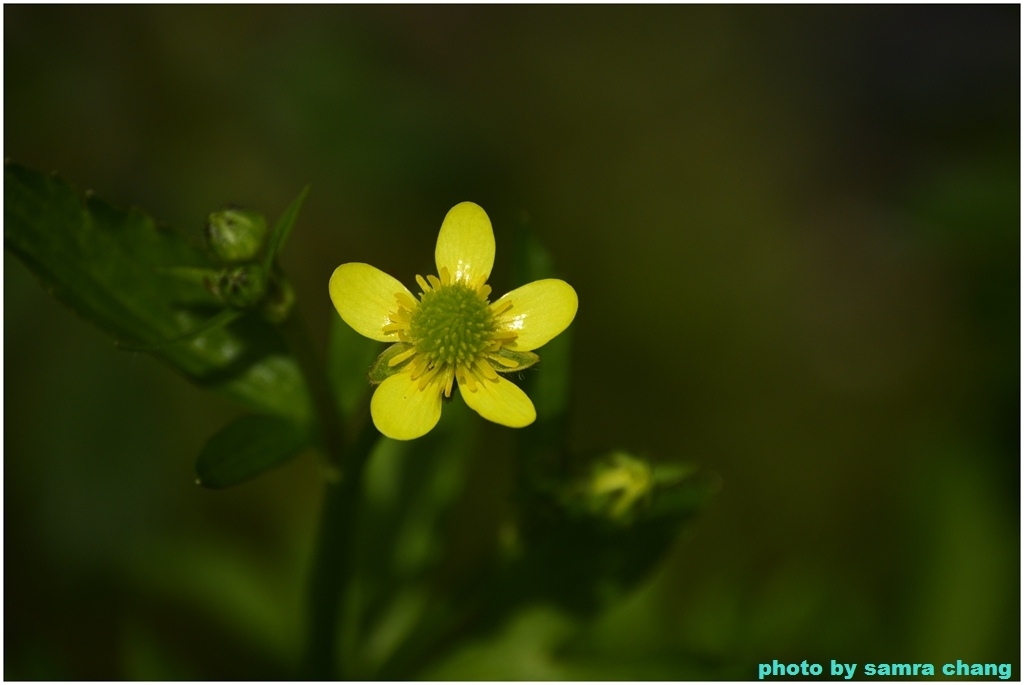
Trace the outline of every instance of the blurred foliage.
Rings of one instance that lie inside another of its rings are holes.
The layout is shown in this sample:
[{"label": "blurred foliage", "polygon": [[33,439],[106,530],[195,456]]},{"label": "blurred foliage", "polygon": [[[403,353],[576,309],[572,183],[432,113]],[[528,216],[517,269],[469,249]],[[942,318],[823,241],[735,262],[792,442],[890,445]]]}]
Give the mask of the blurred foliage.
[{"label": "blurred foliage", "polygon": [[226,426],[208,441],[199,455],[196,464],[197,484],[214,488],[219,488],[238,484],[260,474],[292,457],[310,444],[309,431],[286,419],[246,414]]},{"label": "blurred foliage", "polygon": [[[286,206],[301,182],[316,188],[281,260],[317,339],[327,348],[334,391],[353,423],[367,386],[360,381],[379,349],[350,345],[327,297],[326,281],[337,264],[358,259],[397,274],[423,272],[444,209],[469,198],[488,209],[497,236],[496,292],[520,284],[524,235],[540,239],[581,297],[578,319],[519,380],[537,401],[538,423],[514,434],[479,421],[456,400],[414,458],[393,442],[379,445],[370,463],[352,624],[362,626],[363,643],[344,646],[366,677],[655,679],[752,678],[758,661],[979,661],[1020,663],[1020,310],[1019,7],[271,7],[5,7],[5,154],[20,164],[50,170],[196,236],[182,243],[179,263],[206,267],[209,257],[196,248],[204,215],[230,201],[267,211]],[[211,492],[194,487],[193,459],[238,409],[177,381],[145,355],[114,352],[108,340],[57,308],[9,250],[5,258],[5,573],[5,678],[289,678],[301,651],[303,588],[319,500],[321,465],[302,457],[240,488]],[[630,586],[633,571],[588,557],[613,578],[608,584],[537,571],[545,553],[578,570],[557,546],[618,538],[622,528],[574,518],[553,483],[578,482],[608,451],[626,447],[659,471],[694,461],[720,490],[697,524],[678,537],[656,522],[663,504],[681,521],[699,492],[683,487],[653,499],[634,529],[665,555]],[[151,220],[92,198],[84,205],[56,180],[41,176],[4,215],[37,197],[60,197],[58,222],[97,215],[140,228]],[[191,330],[220,306],[196,287],[197,312],[158,308],[136,341],[158,343]],[[525,604],[491,601],[484,588],[498,579]],[[244,316],[212,336],[241,336],[264,323]],[[544,409],[544,384],[565,385],[569,393]]]},{"label": "blurred foliage", "polygon": [[139,211],[122,211],[90,195],[83,204],[67,183],[9,163],[5,167],[4,244],[29,265],[49,291],[77,313],[119,339],[150,350],[199,385],[209,386],[247,407],[309,421],[310,406],[304,381],[294,363],[268,328],[248,319],[245,327],[205,329],[203,323],[223,311],[223,304],[200,280],[188,281],[178,275],[183,268],[211,272],[214,265],[205,253],[184,241],[179,234],[157,228],[152,220]]},{"label": "blurred foliage", "polygon": [[[91,196],[82,205],[69,185],[9,163],[5,169],[5,243],[33,270],[50,292],[84,318],[128,342],[128,349],[152,352],[200,386],[208,386],[247,407],[281,416],[246,415],[231,423],[208,441],[197,459],[197,483],[210,487],[223,487],[243,482],[297,454],[313,441],[312,417],[306,382],[274,329],[250,318],[246,327],[226,328],[247,310],[260,311],[268,321],[287,318],[293,302],[280,302],[280,288],[270,287],[285,280],[274,272],[274,261],[292,229],[308,189],[295,200],[275,226],[265,256],[251,248],[243,260],[259,257],[263,265],[222,268],[172,230],[160,229],[140,211],[123,212]],[[253,276],[244,280],[249,293],[243,300],[233,294],[239,269],[249,269]]]},{"label": "blurred foliage", "polygon": [[[710,492],[707,485],[686,481],[686,468],[670,479],[656,479],[647,462],[619,451],[576,484],[562,483],[556,475],[527,474],[517,514],[503,522],[495,547],[477,566],[475,579],[452,586],[443,563],[450,554],[447,519],[464,486],[468,460],[479,448],[465,409],[428,438],[402,443],[379,437],[352,447],[371,450],[365,493],[350,525],[357,525],[356,587],[342,589],[342,619],[349,629],[340,631],[337,672],[349,677],[411,678],[444,658],[465,636],[495,630],[524,608],[546,603],[581,616],[592,616],[644,578],[663,555],[682,524],[696,512]],[[142,213],[77,206],[77,198],[64,183],[10,164],[5,179],[6,242],[67,305],[102,327],[142,342],[136,349],[156,353],[196,381],[194,358],[166,354],[181,344],[203,351],[209,337],[247,311],[264,313],[270,278],[287,279],[274,271],[275,259],[293,227],[308,189],[289,207],[275,227],[262,265],[252,264],[252,298],[225,297],[220,278],[190,279],[220,300],[222,310],[197,328],[170,333],[159,325],[190,304],[177,289],[182,274],[213,272],[212,264],[185,263],[179,234],[158,230]],[[316,432],[309,417],[245,415],[227,424],[205,443],[196,463],[197,484],[216,489],[238,485],[284,462],[310,445]],[[540,420],[519,445],[521,462],[533,466],[564,449],[564,418],[569,406],[568,345],[553,346],[547,363],[554,367],[553,382],[532,386]],[[365,371],[365,345],[334,326],[327,374],[339,403],[322,407],[353,424],[359,417],[354,389],[375,379]],[[257,258],[266,224],[223,213],[211,215],[207,234],[214,252],[224,261],[247,260]],[[242,591],[220,569],[191,571],[213,579],[211,600],[240,612],[252,640],[272,616],[251,614],[256,603],[230,601]],[[536,280],[554,275],[552,258],[526,230],[521,231],[516,272]],[[160,661],[155,641],[133,643],[129,672],[145,673]],[[305,396],[288,395],[288,386],[251,390],[256,402],[265,393],[275,402],[304,406]],[[247,246],[230,232],[258,227],[258,241]],[[277,331],[265,329],[236,344],[256,347]],[[227,357],[210,363],[213,373],[236,363]],[[111,242],[110,235],[120,239],[125,248],[94,250]],[[240,268],[232,264],[222,270],[229,278]],[[320,365],[314,362],[303,371],[318,374]],[[281,322],[287,332],[290,302]],[[307,600],[314,605],[324,601],[315,593]],[[170,272],[172,288],[159,281]]]}]

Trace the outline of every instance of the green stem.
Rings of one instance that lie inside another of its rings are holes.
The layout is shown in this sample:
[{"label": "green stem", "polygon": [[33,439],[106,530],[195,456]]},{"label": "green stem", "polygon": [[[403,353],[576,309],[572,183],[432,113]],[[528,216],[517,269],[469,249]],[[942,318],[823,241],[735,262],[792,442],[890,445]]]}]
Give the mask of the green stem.
[{"label": "green stem", "polygon": [[314,403],[314,408],[319,424],[324,448],[329,466],[335,473],[331,473],[331,480],[344,465],[345,453],[345,434],[340,412],[325,375],[318,355],[298,310],[293,309],[290,315],[278,327],[295,357],[305,378]]},{"label": "green stem", "polygon": [[[368,421],[349,452],[351,459],[341,480],[326,482],[307,601],[308,621],[308,641],[306,646],[305,675],[314,680],[333,680],[338,645],[342,642],[339,638],[344,592],[349,586],[355,570],[356,520],[361,501],[363,468],[378,436]],[[352,664],[342,664],[343,675],[352,675]]]},{"label": "green stem", "polygon": [[[352,442],[346,442],[340,413],[309,336],[297,312],[293,312],[280,327],[306,378],[314,403],[330,470],[326,480],[307,593],[307,638],[303,677],[315,680],[334,680],[343,598],[355,571],[356,521],[362,494],[362,473],[368,457],[379,436],[367,417],[363,417],[361,428]],[[350,673],[353,669],[346,663],[342,672]]]}]

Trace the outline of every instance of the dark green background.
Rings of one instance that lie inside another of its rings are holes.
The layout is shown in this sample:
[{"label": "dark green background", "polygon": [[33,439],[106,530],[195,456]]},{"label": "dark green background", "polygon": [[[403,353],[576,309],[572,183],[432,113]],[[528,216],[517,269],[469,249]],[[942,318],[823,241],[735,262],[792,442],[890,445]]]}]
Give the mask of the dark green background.
[{"label": "dark green background", "polygon": [[[579,454],[623,447],[657,460],[697,462],[720,479],[722,489],[651,579],[590,629],[616,677],[755,677],[758,661],[1010,662],[1020,678],[1019,7],[216,7],[4,7],[5,157],[61,175],[79,187],[198,235],[207,213],[235,201],[276,216],[307,182],[314,188],[283,259],[321,346],[333,313],[326,288],[331,271],[343,261],[368,261],[407,282],[432,268],[433,244],[444,213],[460,200],[475,200],[490,213],[497,239],[496,292],[509,288],[512,231],[526,222],[551,250],[581,300],[574,335],[571,445]],[[193,485],[192,465],[205,440],[238,410],[195,389],[144,355],[127,354],[51,299],[9,253],[4,259],[5,678],[271,678],[288,674],[300,647],[300,600],[321,489],[311,454],[240,489],[210,493]],[[541,612],[439,672],[446,678],[573,678],[553,653],[538,661],[529,635],[560,629]],[[465,505],[497,518],[509,495],[509,456],[480,454]],[[461,536],[474,545],[475,514]],[[505,429],[489,426],[487,436],[500,443]]]}]

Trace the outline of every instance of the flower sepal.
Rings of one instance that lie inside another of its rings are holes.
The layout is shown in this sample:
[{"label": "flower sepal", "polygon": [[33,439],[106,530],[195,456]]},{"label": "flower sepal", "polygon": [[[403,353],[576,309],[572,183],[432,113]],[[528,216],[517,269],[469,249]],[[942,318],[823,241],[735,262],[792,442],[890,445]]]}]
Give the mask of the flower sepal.
[{"label": "flower sepal", "polygon": [[377,357],[368,374],[370,383],[375,386],[380,384],[388,378],[400,372],[408,362],[408,358],[401,360],[393,364],[391,362],[400,355],[414,348],[413,344],[403,342],[398,342],[388,347]]},{"label": "flower sepal", "polygon": [[520,352],[503,347],[492,355],[488,360],[495,371],[502,373],[506,373],[524,370],[536,364],[539,360],[539,356],[532,352]]}]

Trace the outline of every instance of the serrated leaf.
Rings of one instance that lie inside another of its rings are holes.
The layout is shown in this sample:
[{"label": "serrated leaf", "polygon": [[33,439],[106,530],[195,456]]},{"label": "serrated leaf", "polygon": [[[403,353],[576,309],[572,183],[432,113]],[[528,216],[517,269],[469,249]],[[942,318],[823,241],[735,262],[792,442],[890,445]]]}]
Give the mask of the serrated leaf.
[{"label": "serrated leaf", "polygon": [[123,210],[93,197],[81,198],[65,181],[12,164],[5,164],[4,244],[40,278],[44,286],[68,307],[118,340],[140,348],[145,348],[197,384],[216,391],[254,411],[287,416],[303,422],[311,417],[311,404],[304,379],[273,326],[250,315],[225,326],[192,335],[204,324],[225,308],[197,279],[181,278],[182,270],[216,269],[206,252],[177,233],[157,226],[152,219],[137,209]]},{"label": "serrated leaf", "polygon": [[312,436],[308,429],[287,419],[271,416],[247,415],[234,420],[207,441],[196,462],[197,483],[208,488],[223,488],[247,481],[281,464],[297,454],[312,443]]}]

